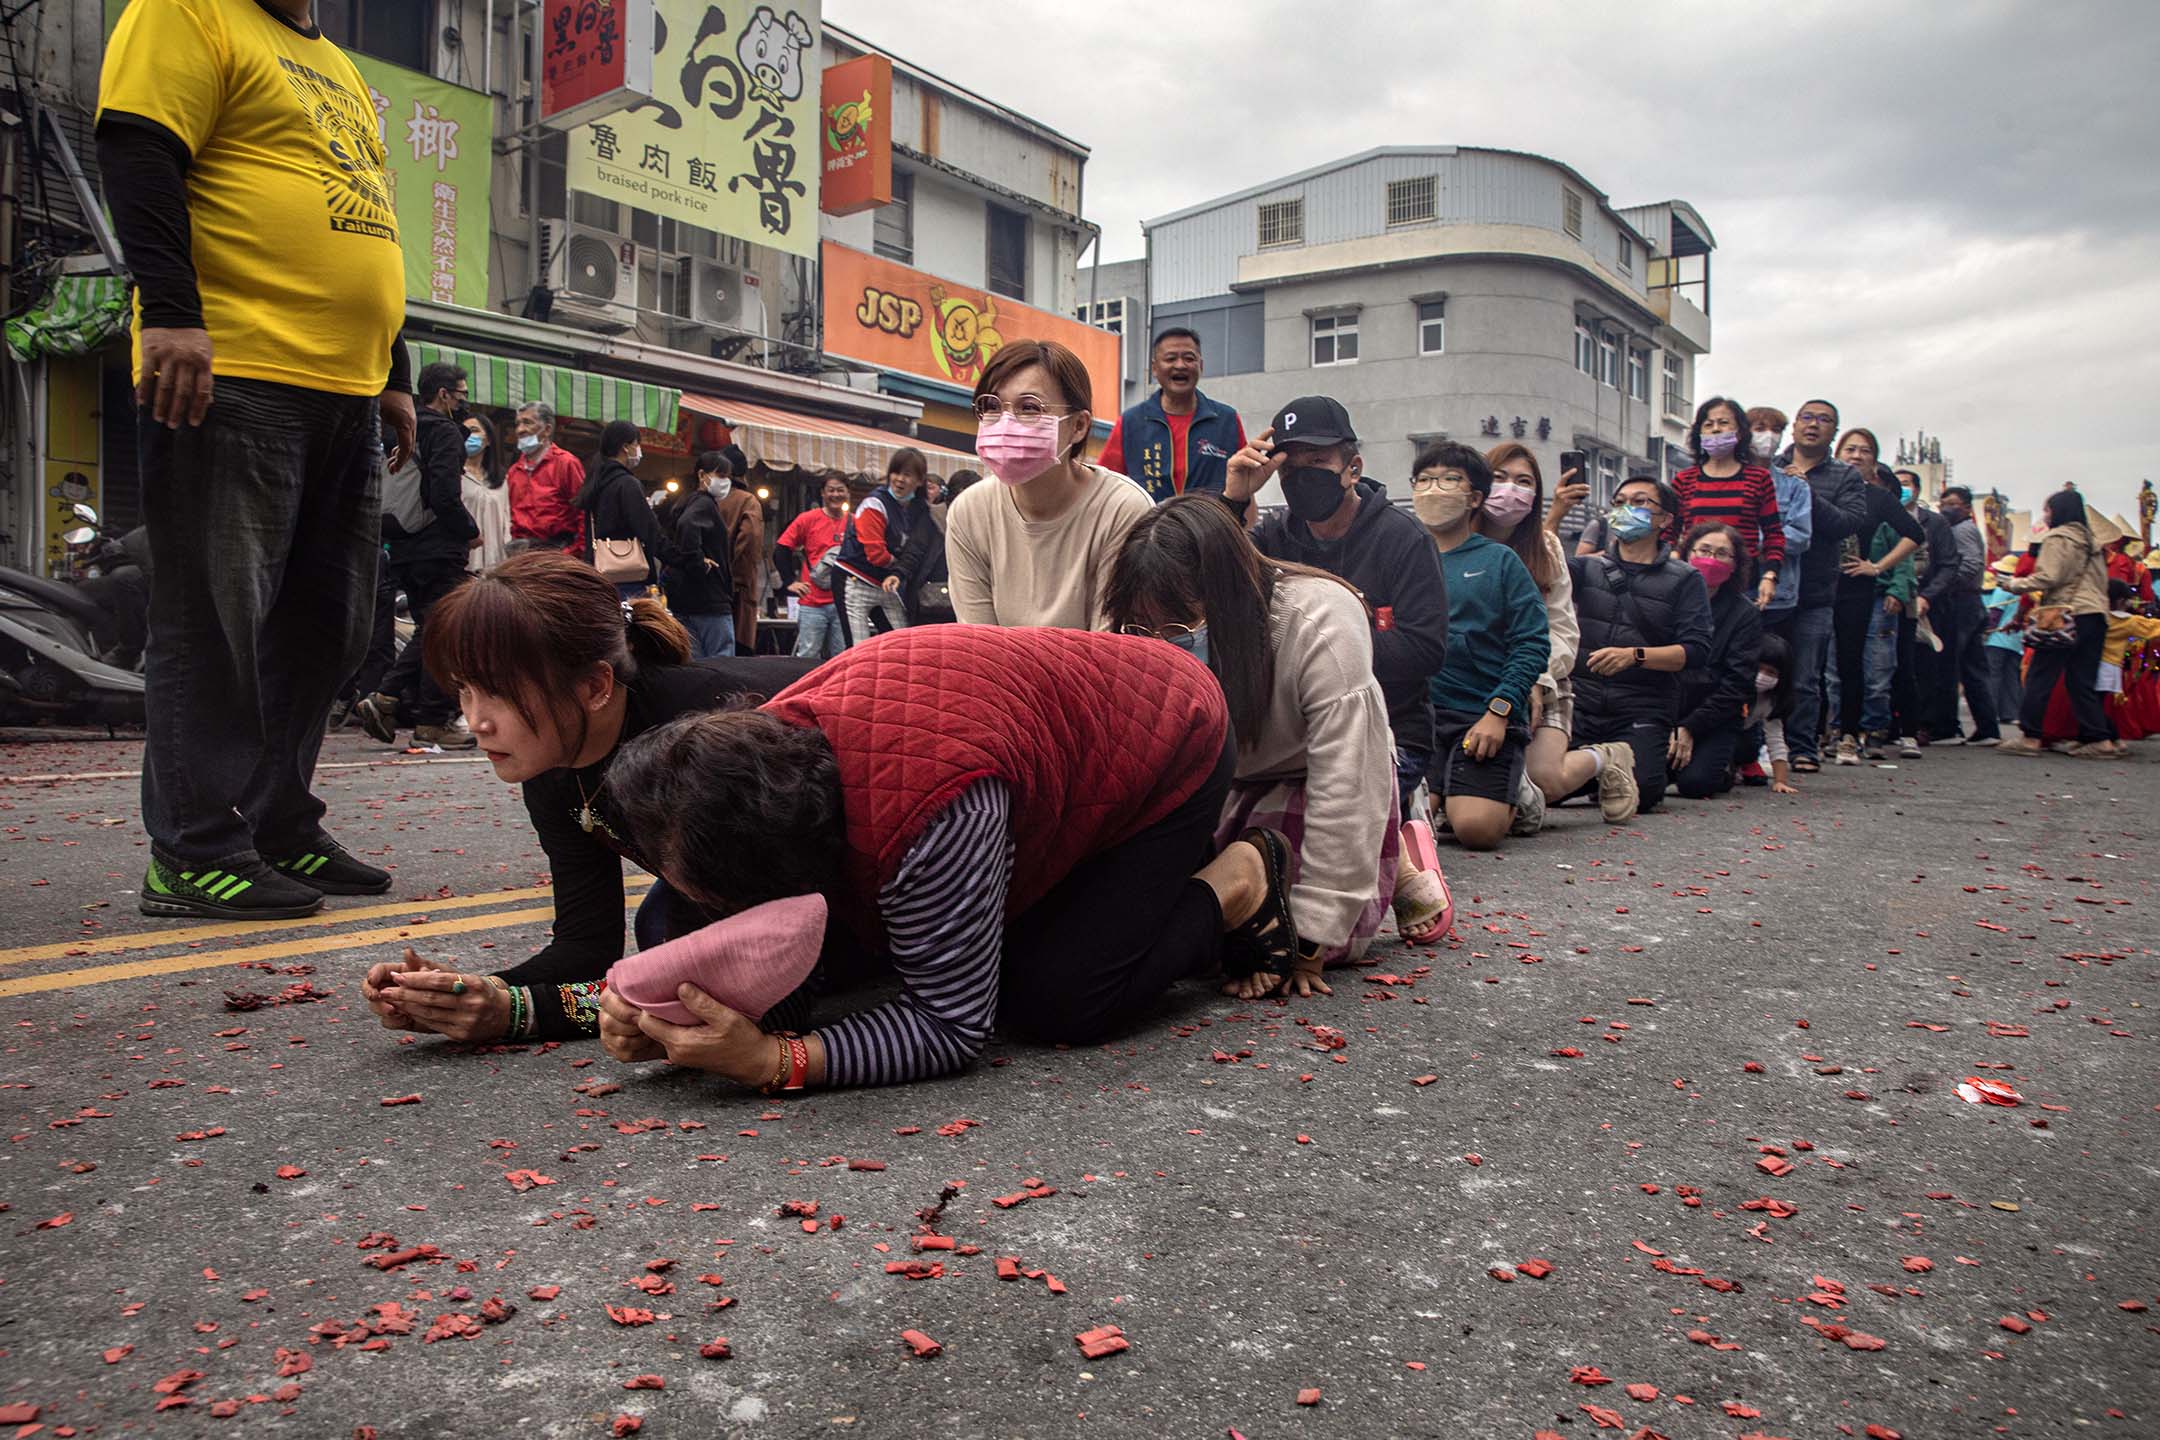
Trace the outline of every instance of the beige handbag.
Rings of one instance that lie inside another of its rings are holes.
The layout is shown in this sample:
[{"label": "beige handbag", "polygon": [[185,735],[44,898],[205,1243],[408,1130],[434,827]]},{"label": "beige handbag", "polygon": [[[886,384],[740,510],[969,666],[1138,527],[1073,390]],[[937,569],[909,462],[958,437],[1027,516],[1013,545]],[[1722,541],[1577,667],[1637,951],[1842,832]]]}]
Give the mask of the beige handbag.
[{"label": "beige handbag", "polygon": [[649,577],[651,568],[641,542],[635,537],[624,539],[602,539],[596,537],[594,541],[594,565],[603,578],[619,584],[645,582]]}]

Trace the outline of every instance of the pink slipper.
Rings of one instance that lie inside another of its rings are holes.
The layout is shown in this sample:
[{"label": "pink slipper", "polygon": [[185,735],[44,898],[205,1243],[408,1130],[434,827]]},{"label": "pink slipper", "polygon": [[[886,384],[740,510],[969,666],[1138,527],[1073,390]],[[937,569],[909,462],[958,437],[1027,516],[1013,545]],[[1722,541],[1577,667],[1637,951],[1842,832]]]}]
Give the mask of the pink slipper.
[{"label": "pink slipper", "polygon": [[1407,944],[1424,945],[1438,941],[1453,928],[1454,914],[1452,895],[1440,865],[1432,829],[1425,820],[1412,820],[1403,826],[1402,843],[1415,873],[1397,885],[1394,902],[1398,934]]},{"label": "pink slipper", "polygon": [[671,1023],[688,1026],[704,1022],[677,999],[678,986],[688,982],[754,1021],[796,989],[810,973],[819,958],[828,916],[825,898],[812,894],[773,901],[736,914],[692,933],[618,960],[607,973],[608,986],[632,1005]]},{"label": "pink slipper", "polygon": [[1438,874],[1442,869],[1438,855],[1435,837],[1431,826],[1425,819],[1412,819],[1402,827],[1402,843],[1413,867],[1418,870]]}]

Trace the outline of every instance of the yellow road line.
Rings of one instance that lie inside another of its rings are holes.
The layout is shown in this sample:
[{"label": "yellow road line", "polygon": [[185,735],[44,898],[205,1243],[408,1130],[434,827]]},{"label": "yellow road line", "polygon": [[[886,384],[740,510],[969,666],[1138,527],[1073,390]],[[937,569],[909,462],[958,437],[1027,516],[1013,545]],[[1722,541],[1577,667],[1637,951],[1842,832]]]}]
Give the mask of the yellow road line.
[{"label": "yellow road line", "polygon": [[287,940],[256,946],[144,959],[106,966],[82,968],[0,981],[0,997],[32,993],[260,961],[268,962],[373,945],[388,945],[553,919],[552,906],[465,916],[448,920]]},{"label": "yellow road line", "polygon": [[[279,922],[248,921],[224,922],[78,939],[0,951],[0,966],[46,960],[72,958],[158,948],[245,935],[263,935],[290,929],[316,929],[404,914],[463,909],[544,898],[552,894],[552,886],[538,886],[474,895],[379,904],[326,912],[297,921]],[[635,874],[626,877],[626,887],[637,891],[653,883],[649,875]]]}]

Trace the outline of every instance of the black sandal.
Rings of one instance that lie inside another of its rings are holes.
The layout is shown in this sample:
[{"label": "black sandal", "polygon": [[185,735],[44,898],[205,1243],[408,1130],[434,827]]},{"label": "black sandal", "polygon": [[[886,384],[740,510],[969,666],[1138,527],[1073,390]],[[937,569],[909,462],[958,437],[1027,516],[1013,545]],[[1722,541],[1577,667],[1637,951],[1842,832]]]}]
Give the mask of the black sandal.
[{"label": "black sandal", "polygon": [[1251,844],[1261,852],[1267,874],[1267,891],[1259,911],[1224,938],[1224,970],[1227,978],[1239,979],[1261,970],[1279,978],[1291,975],[1299,955],[1299,940],[1289,904],[1288,866],[1292,848],[1286,836],[1272,829],[1253,827],[1241,833],[1237,840]]}]

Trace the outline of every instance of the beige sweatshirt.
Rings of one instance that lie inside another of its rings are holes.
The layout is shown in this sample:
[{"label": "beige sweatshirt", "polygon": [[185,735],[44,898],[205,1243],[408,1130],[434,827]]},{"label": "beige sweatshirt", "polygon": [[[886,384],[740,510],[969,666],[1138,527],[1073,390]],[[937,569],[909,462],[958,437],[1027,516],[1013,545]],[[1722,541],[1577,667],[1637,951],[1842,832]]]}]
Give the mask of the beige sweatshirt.
[{"label": "beige sweatshirt", "polygon": [[1551,648],[1548,666],[1536,683],[1536,689],[1543,694],[1545,705],[1551,706],[1559,693],[1556,677],[1572,676],[1580,644],[1580,628],[1572,594],[1572,581],[1560,539],[1547,531],[1543,536],[1549,552],[1555,558],[1556,578],[1551,587],[1542,591],[1548,614]]},{"label": "beige sweatshirt", "polygon": [[1110,566],[1129,529],[1153,507],[1145,492],[1125,475],[1088,465],[1086,488],[1076,503],[1056,519],[1032,523],[1021,516],[1009,487],[989,477],[969,487],[950,507],[947,528],[947,555],[951,596],[959,622],[1094,630],[1108,628],[1100,601]]},{"label": "beige sweatshirt", "polygon": [[1276,781],[1301,779],[1305,789],[1305,835],[1290,903],[1301,939],[1328,947],[1345,945],[1360,914],[1377,895],[1380,856],[1395,788],[1393,743],[1385,697],[1372,671],[1371,629],[1363,604],[1348,588],[1332,581],[1297,576],[1276,585],[1268,624],[1275,669],[1270,707],[1257,735],[1240,737],[1235,780],[1241,785],[1264,786]]}]

